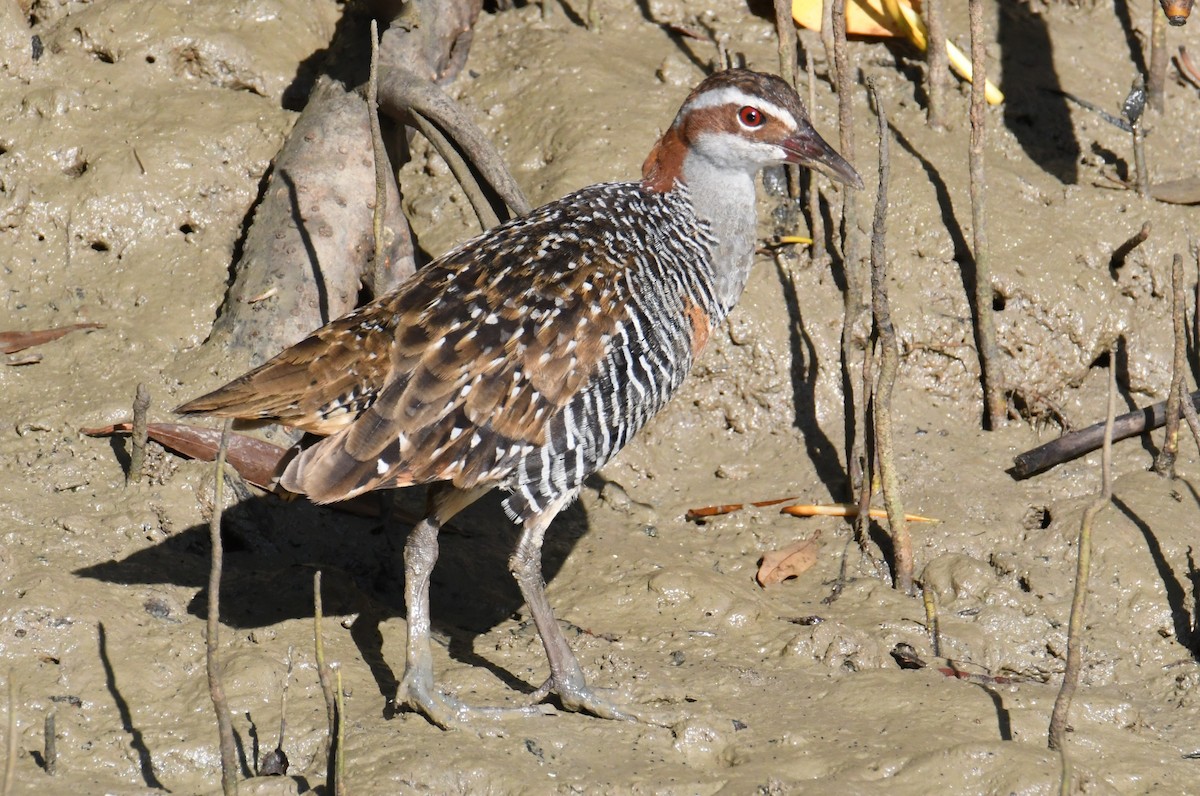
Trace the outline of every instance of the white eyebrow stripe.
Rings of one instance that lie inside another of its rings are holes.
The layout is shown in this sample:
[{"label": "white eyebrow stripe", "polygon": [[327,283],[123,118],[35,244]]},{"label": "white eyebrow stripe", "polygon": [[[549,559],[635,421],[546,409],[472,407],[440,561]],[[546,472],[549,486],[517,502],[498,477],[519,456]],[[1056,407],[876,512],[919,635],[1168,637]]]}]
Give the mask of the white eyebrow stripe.
[{"label": "white eyebrow stripe", "polygon": [[716,90],[706,91],[686,104],[682,110],[685,112],[693,110],[726,105],[735,105],[739,107],[750,105],[758,108],[784,124],[791,129],[795,129],[795,122],[791,113],[768,101],[761,97],[753,96],[734,86],[726,86]]}]

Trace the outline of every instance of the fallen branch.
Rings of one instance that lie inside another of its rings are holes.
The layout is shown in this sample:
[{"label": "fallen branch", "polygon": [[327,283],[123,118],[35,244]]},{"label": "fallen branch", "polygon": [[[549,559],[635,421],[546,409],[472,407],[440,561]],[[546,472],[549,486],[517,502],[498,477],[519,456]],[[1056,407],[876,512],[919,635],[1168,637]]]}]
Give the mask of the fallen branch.
[{"label": "fallen branch", "polygon": [[[1096,450],[1104,444],[1105,422],[1101,422],[1080,430],[1072,432],[1014,457],[1014,465],[1010,472],[1014,478],[1021,479],[1043,472],[1053,467]],[[1164,401],[1117,417],[1114,422],[1112,436],[1114,442],[1129,438],[1163,426],[1166,418],[1166,402]],[[1190,394],[1190,399],[1194,407],[1200,407],[1200,390]]]},{"label": "fallen branch", "polygon": [[[702,520],[707,518],[726,514],[743,509],[747,504],[741,503],[723,504],[692,509],[688,509],[685,515],[685,519],[692,521]],[[766,507],[797,499],[794,496],[770,500],[753,502],[748,505],[757,508]]]}]

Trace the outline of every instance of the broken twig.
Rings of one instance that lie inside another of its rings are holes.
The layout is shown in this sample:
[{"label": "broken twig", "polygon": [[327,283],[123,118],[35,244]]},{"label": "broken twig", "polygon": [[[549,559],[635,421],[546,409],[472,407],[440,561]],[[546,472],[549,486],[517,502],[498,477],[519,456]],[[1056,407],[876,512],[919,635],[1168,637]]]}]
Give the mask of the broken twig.
[{"label": "broken twig", "polygon": [[57,774],[56,714],[54,711],[50,711],[45,716],[43,728],[43,764],[45,772],[52,777]]},{"label": "broken twig", "polygon": [[146,448],[148,440],[147,418],[150,405],[150,397],[148,388],[145,383],[138,383],[132,410],[132,425],[129,469],[126,475],[126,485],[142,481]]}]

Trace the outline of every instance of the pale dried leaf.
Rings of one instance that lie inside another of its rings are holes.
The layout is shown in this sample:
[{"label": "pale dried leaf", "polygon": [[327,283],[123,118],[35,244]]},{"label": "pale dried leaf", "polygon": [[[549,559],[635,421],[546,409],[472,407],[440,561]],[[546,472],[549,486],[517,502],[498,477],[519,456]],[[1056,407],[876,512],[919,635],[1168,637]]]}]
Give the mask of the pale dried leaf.
[{"label": "pale dried leaf", "polygon": [[818,541],[822,532],[818,529],[809,537],[779,550],[766,552],[755,577],[761,586],[771,585],[802,574],[813,566],[817,561],[820,548]]},{"label": "pale dried leaf", "polygon": [[1200,203],[1200,178],[1190,177],[1160,183],[1153,185],[1150,190],[1152,196],[1157,200],[1168,203],[1188,205]]}]

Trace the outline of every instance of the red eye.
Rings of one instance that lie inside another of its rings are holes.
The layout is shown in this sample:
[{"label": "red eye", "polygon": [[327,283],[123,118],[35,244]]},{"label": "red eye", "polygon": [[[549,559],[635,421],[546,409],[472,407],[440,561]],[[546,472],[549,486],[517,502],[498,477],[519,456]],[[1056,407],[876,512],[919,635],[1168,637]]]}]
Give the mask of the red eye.
[{"label": "red eye", "polygon": [[754,128],[759,127],[764,123],[766,118],[764,114],[756,108],[749,106],[745,106],[739,110],[738,115],[740,122],[747,127]]}]

